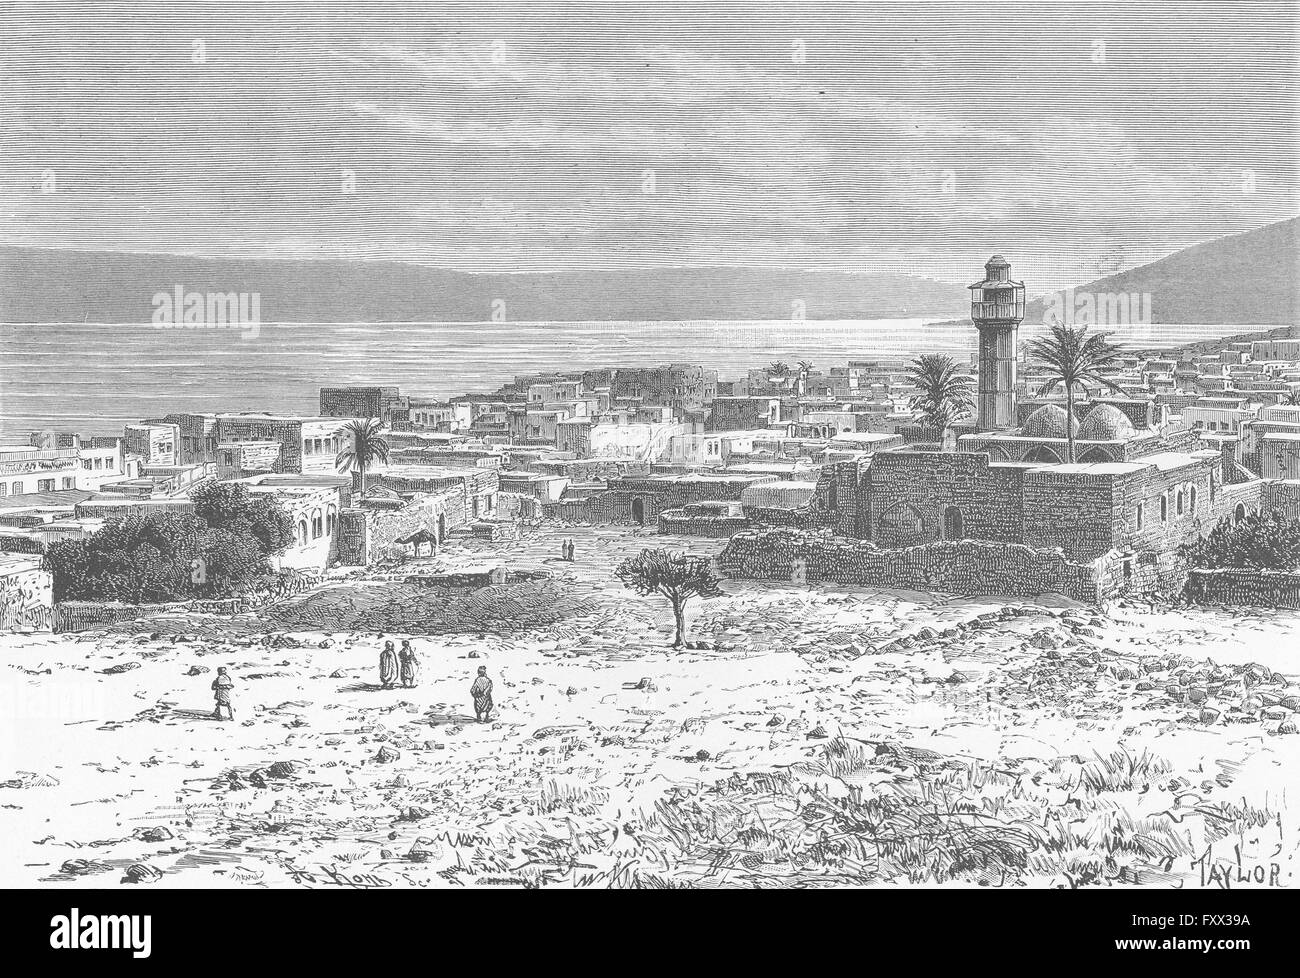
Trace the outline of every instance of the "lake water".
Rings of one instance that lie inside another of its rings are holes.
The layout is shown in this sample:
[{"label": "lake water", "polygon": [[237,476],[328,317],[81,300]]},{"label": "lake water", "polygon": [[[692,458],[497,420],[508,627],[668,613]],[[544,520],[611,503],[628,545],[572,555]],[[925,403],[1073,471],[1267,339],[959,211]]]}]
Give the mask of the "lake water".
[{"label": "lake water", "polygon": [[[91,434],[120,434],[123,423],[176,411],[264,411],[274,413],[315,413],[321,385],[379,384],[398,385],[403,392],[440,397],[495,389],[519,373],[692,361],[718,370],[725,381],[775,360],[811,360],[819,370],[854,359],[910,357],[923,352],[945,352],[967,359],[976,347],[974,329],[913,318],[857,321],[464,323],[338,324],[262,323],[255,339],[224,329],[162,329],[149,324],[0,324],[0,436],[14,437],[42,427]],[[1120,326],[1114,338],[1127,346],[1165,346],[1251,331],[1250,326]],[[1022,326],[1022,341],[1042,327]]]}]

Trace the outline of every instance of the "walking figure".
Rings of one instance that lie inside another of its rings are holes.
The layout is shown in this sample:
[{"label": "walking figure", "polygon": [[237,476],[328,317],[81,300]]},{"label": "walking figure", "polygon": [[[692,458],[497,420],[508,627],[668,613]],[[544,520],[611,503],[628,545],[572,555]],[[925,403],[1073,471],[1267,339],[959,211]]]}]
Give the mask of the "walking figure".
[{"label": "walking figure", "polygon": [[385,688],[391,688],[398,679],[399,671],[397,658],[392,641],[386,641],[384,648],[380,655],[379,663],[380,683]]},{"label": "walking figure", "polygon": [[418,684],[419,672],[419,662],[409,640],[403,640],[398,655],[400,666],[400,679],[403,687],[412,688]]},{"label": "walking figure", "polygon": [[471,692],[477,722],[486,722],[494,706],[491,693],[493,685],[491,680],[487,676],[486,666],[478,666],[477,677],[471,687]]},{"label": "walking figure", "polygon": [[233,687],[233,682],[228,675],[226,667],[218,667],[217,675],[210,686],[214,692],[215,706],[213,717],[218,720],[222,719],[222,707],[224,706],[228,714],[228,719],[233,720],[233,707],[231,701],[231,691]]}]

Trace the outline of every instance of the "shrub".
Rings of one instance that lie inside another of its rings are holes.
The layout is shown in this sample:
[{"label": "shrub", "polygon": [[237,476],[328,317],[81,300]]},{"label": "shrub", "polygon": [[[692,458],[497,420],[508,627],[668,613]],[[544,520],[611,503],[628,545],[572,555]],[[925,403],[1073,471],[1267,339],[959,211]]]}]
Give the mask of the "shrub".
[{"label": "shrub", "polygon": [[1205,537],[1182,546],[1179,551],[1193,569],[1245,568],[1290,571],[1300,570],[1300,521],[1288,520],[1277,514],[1247,516],[1238,522],[1224,519]]},{"label": "shrub", "polygon": [[202,486],[194,491],[195,512],[134,514],[109,522],[90,538],[57,542],[46,552],[45,565],[54,577],[54,600],[102,600],[144,603],[226,597],[245,592],[270,573],[268,557],[285,549],[293,537],[290,517],[270,500],[250,494],[245,486]]}]

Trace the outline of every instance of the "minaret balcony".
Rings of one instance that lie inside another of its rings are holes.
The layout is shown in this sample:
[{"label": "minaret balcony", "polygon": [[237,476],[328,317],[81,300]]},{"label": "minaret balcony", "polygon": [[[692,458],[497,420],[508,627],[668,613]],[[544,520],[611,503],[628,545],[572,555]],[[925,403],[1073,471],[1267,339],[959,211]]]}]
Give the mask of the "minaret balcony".
[{"label": "minaret balcony", "polygon": [[1014,300],[1005,302],[979,301],[971,302],[971,318],[976,321],[985,320],[1023,320],[1025,312],[1025,304],[1023,296]]}]

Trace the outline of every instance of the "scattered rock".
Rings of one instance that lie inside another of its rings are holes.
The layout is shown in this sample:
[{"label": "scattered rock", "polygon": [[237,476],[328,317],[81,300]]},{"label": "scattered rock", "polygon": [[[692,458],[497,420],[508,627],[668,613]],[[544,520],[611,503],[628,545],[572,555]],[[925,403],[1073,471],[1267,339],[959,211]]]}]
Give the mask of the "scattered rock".
[{"label": "scattered rock", "polygon": [[822,725],[818,724],[806,734],[806,739],[826,739],[829,735]]},{"label": "scattered rock", "polygon": [[166,841],[174,838],[173,834],[166,826],[156,826],[145,828],[137,828],[133,833],[134,838],[147,842],[156,843]]},{"label": "scattered rock", "polygon": [[340,668],[333,671],[329,676],[329,678],[338,679],[348,678],[348,674],[345,670]]},{"label": "scattered rock", "polygon": [[1059,647],[1058,643],[1054,635],[1048,629],[1043,629],[1034,633],[1029,643],[1032,647],[1040,649],[1055,649]]},{"label": "scattered rock", "polygon": [[122,878],[122,882],[134,884],[151,883],[161,879],[163,874],[158,868],[144,863],[137,863],[129,867]]},{"label": "scattered rock", "polygon": [[141,663],[134,661],[130,661],[121,663],[100,670],[101,673],[111,675],[120,674],[140,668]]},{"label": "scattered rock", "polygon": [[64,862],[60,868],[61,872],[74,875],[86,875],[95,871],[95,865],[84,859],[72,859]]},{"label": "scattered rock", "polygon": [[372,760],[378,763],[392,763],[400,758],[400,752],[387,745],[382,745]]},{"label": "scattered rock", "polygon": [[295,775],[299,766],[297,762],[291,761],[276,761],[269,766],[266,771],[267,776],[274,778],[289,778]]},{"label": "scattered rock", "polygon": [[195,676],[210,672],[208,667],[200,665],[193,665],[185,674],[189,676]]},{"label": "scattered rock", "polygon": [[772,716],[767,723],[767,727],[776,727],[781,726],[784,722],[784,718],[778,714]]}]

